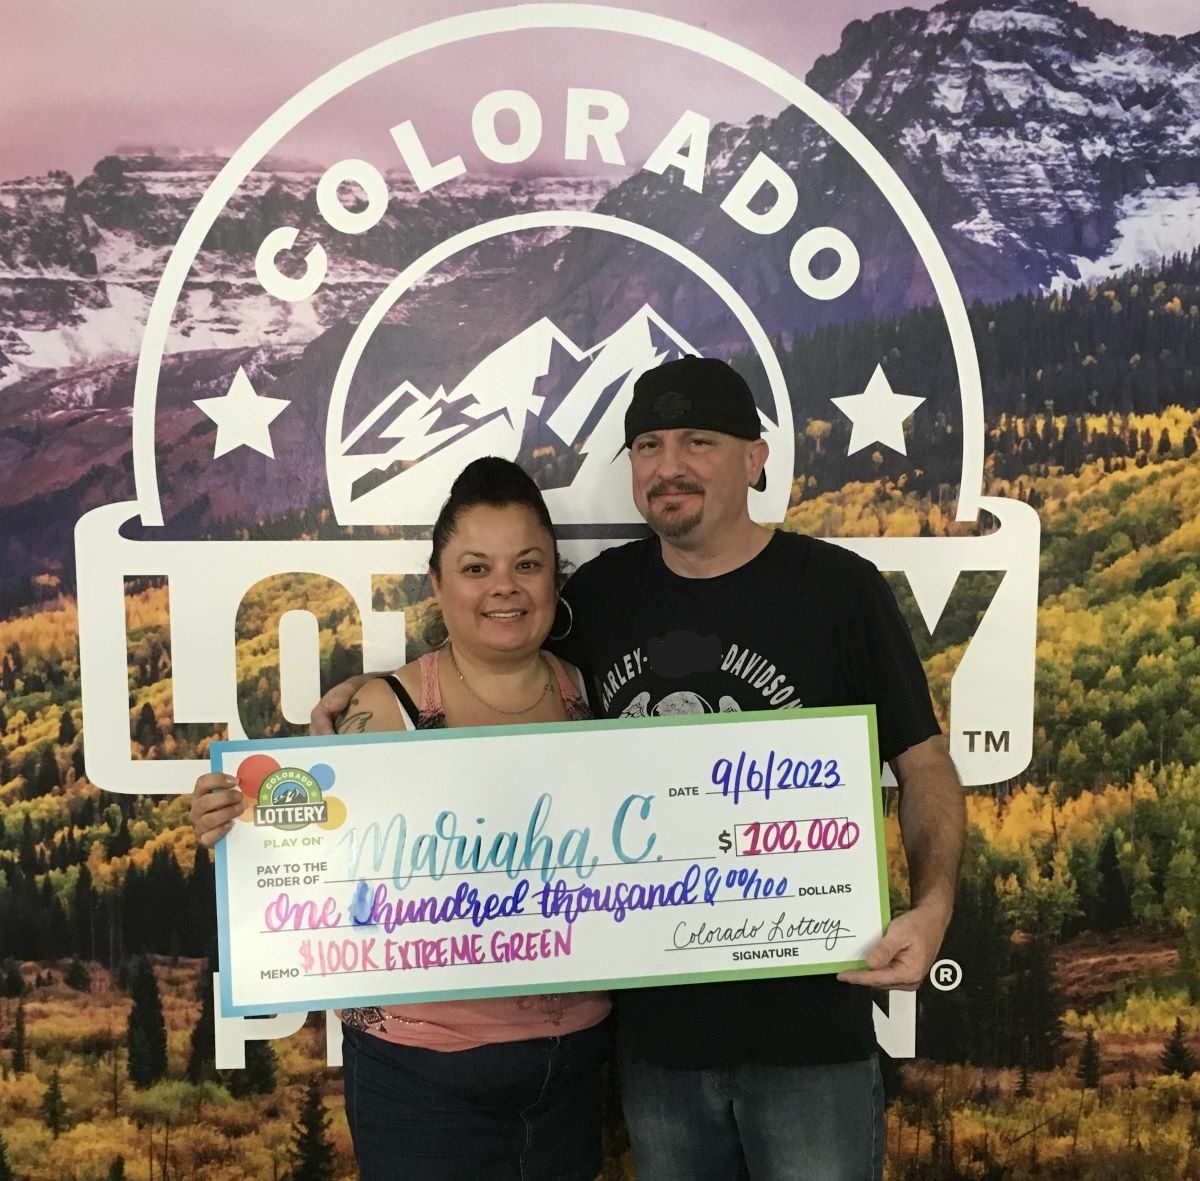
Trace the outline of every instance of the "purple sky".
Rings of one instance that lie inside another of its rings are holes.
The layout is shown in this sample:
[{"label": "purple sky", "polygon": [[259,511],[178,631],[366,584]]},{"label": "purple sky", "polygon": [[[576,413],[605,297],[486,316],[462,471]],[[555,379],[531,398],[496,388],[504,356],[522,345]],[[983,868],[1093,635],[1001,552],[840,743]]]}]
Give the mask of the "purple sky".
[{"label": "purple sky", "polygon": [[[394,34],[438,18],[496,6],[477,0],[290,0],[286,4],[251,0],[158,0],[40,0],[35,4],[11,5],[5,13],[5,64],[0,121],[0,180],[65,168],[79,179],[100,156],[122,143],[168,144],[231,151],[278,105],[337,62]],[[699,25],[759,52],[802,77],[819,54],[835,49],[845,23],[897,5],[878,0],[644,0],[636,7]],[[1123,24],[1155,32],[1182,34],[1200,30],[1197,0],[1086,0],[1095,11]],[[707,114],[741,119],[765,104],[729,76],[698,79],[695,95],[681,94],[681,100],[704,101]],[[383,129],[407,115],[425,119],[431,153],[440,142],[457,151],[465,137],[461,126],[439,127],[436,99],[415,110],[411,96],[373,122]],[[495,85],[512,85],[513,61],[497,61],[493,49],[455,56],[455,70],[467,70],[476,95]],[[598,44],[594,79],[545,55],[532,65],[550,89],[571,85],[603,85],[603,44]],[[324,163],[362,145],[344,143],[331,123],[310,129],[292,148]],[[636,109],[639,85],[648,98],[660,84],[648,59],[643,81],[621,85],[621,92]],[[412,75],[405,80],[415,94],[429,94]],[[932,0],[916,0],[915,7],[932,8]],[[548,116],[546,142],[550,142],[553,116]]]}]

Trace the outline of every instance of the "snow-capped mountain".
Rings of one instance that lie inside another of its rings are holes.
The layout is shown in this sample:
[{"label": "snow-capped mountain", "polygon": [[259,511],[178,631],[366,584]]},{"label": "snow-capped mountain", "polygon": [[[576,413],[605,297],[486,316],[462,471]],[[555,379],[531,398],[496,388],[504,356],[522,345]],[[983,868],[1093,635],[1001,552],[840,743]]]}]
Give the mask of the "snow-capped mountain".
[{"label": "snow-capped mountain", "polygon": [[[422,196],[408,177],[390,176],[389,211],[373,232],[351,236],[333,234],[317,213],[312,196],[322,170],[294,162],[267,160],[239,189],[214,226],[189,277],[167,349],[171,352],[257,347],[269,340],[276,349],[303,345],[378,294],[399,269],[449,234],[486,220],[528,210],[592,208],[608,183],[588,178],[468,179],[455,182],[452,197],[439,201]],[[0,388],[34,374],[136,356],[149,305],[167,259],[190,212],[225,161],[208,156],[164,153],[107,156],[77,186],[67,173],[0,182]],[[255,277],[253,255],[266,232],[280,223],[296,227],[307,244],[321,243],[328,257],[328,276],[316,298],[287,304],[265,294]],[[555,236],[549,231],[512,240],[509,251],[536,248]],[[491,245],[489,263],[504,265],[504,246]]]},{"label": "snow-capped mountain", "polygon": [[[927,12],[906,8],[847,25],[839,50],[818,60],[806,81],[873,142],[915,198],[947,255],[965,299],[989,301],[1081,280],[1090,281],[1200,245],[1200,33],[1185,38],[1151,35],[1120,27],[1071,0],[950,0]],[[825,321],[896,315],[934,299],[930,279],[904,228],[858,162],[805,114],[790,108],[778,116],[713,127],[701,195],[684,186],[679,170],[636,172],[602,198],[597,210],[660,230],[735,280],[767,332],[801,336]],[[598,266],[589,258],[588,281],[600,301],[638,282],[702,348],[726,349],[728,316],[706,325],[704,312],[685,308],[684,277],[664,259],[648,261],[614,247]],[[829,224],[849,235],[863,261],[861,278],[845,297],[824,303],[799,299],[790,275],[789,252],[800,231]],[[785,169],[798,197],[788,230],[763,238],[734,221],[719,206],[760,152]],[[560,281],[547,308],[568,296],[575,233],[552,245]]]},{"label": "snow-capped mountain", "polygon": [[[1021,291],[1105,275],[1200,241],[1200,34],[1179,38],[1126,30],[1070,0],[950,0],[927,12],[906,8],[848,24],[837,51],[818,60],[807,81],[872,140],[910,188],[950,257],[966,299],[999,299]],[[302,345],[363,303],[424,249],[465,226],[524,210],[595,208],[665,230],[720,267],[749,270],[756,312],[770,331],[801,332],[786,264],[791,234],[749,257],[746,236],[716,205],[760,150],[786,168],[801,198],[792,225],[837,223],[874,262],[851,297],[817,310],[824,319],[895,314],[932,297],[928,280],[852,161],[832,149],[827,135],[792,109],[777,117],[714,127],[703,199],[683,188],[678,173],[637,172],[606,195],[607,183],[586,178],[466,179],[422,195],[405,175],[390,177],[389,213],[372,232],[351,236],[333,235],[317,215],[311,196],[320,170],[290,161],[267,161],[242,187],[208,237],[178,313],[170,350]],[[150,295],[183,222],[221,164],[215,157],[145,152],[107,157],[77,185],[65,173],[0,183],[0,388],[32,373],[135,355]],[[330,275],[315,300],[286,305],[263,294],[246,264],[268,227],[290,224],[329,252]],[[488,265],[503,269],[517,252],[548,245],[555,234],[489,244]],[[622,249],[593,270],[594,283],[624,284]],[[678,279],[662,274],[659,294],[673,291]]]},{"label": "snow-capped mountain", "polygon": [[[664,233],[730,279],[766,334],[801,338],[825,321],[894,316],[933,299],[929,277],[907,233],[857,162],[801,111],[712,127],[702,194],[684,187],[678,168],[659,174],[636,169],[618,185],[581,177],[460,179],[421,195],[406,176],[389,176],[389,212],[368,234],[334,236],[319,218],[312,196],[320,170],[289,161],[266,161],[225,209],[199,254],[174,321],[158,390],[157,454],[167,516],[194,530],[313,508],[312,473],[325,471],[325,416],[338,365],[361,311],[405,265],[458,230],[529,209],[594,209]],[[1200,244],[1200,35],[1166,38],[1123,29],[1070,0],[949,0],[929,11],[901,9],[847,25],[837,50],[817,61],[807,81],[873,142],[913,195],[947,254],[966,300],[989,300],[1106,274]],[[13,532],[2,554],[13,571],[36,570],[45,553],[69,551],[69,530],[81,508],[128,495],[129,406],[145,311],[185,219],[222,163],[207,157],[141,152],[108,157],[76,185],[65,173],[0,183],[0,455],[6,456],[0,499]],[[538,475],[548,489],[578,478],[597,445],[598,413],[566,427],[558,400],[578,382],[584,359],[569,342],[604,342],[646,305],[697,351],[748,352],[747,338],[725,304],[676,259],[596,230],[530,232],[493,240],[439,268],[378,326],[347,394],[343,440],[394,392],[403,392],[364,432],[401,449],[382,468],[344,452],[352,487],[368,493],[476,424],[465,379],[504,345],[544,318],[561,332],[538,388],[542,411],[527,418],[519,455],[534,469],[540,447],[571,441]],[[240,368],[260,394],[291,400],[272,432],[274,449],[295,477],[277,480],[268,458],[250,452],[235,472],[211,473],[214,425],[194,403],[225,394]],[[267,229],[288,224],[326,248],[330,271],[318,297],[295,305],[269,298],[254,281],[253,256]],[[851,237],[863,262],[860,279],[844,297],[828,302],[800,299],[789,272],[789,251],[799,231],[831,224]],[[720,201],[761,151],[785,169],[797,191],[797,208],[786,232],[756,237],[721,210]],[[509,409],[490,415],[494,430],[519,428]],[[826,399],[830,391],[793,391],[796,421],[803,398]]]},{"label": "snow-capped mountain", "polygon": [[[906,7],[847,25],[838,50],[817,60],[806,82],[852,121],[895,169],[931,224],[967,301],[991,301],[1081,280],[1090,281],[1200,245],[1200,33],[1187,37],[1156,36],[1120,27],[1071,0],[950,0],[926,12]],[[821,320],[893,315],[933,298],[930,282],[861,168],[806,116],[791,108],[775,118],[713,128],[703,189],[725,194],[760,151],[784,168],[797,188],[798,206],[789,228],[831,224],[850,235],[864,261],[862,280],[851,293],[798,319],[787,255],[795,235],[783,232],[764,244],[680,184],[679,174],[638,174],[605,196],[600,209],[633,218],[647,217],[714,262],[738,269],[758,294],[755,310],[770,332],[802,332]]]},{"label": "snow-capped mountain", "polygon": [[1156,36],[1122,27],[1069,0],[951,0],[927,12],[905,8],[847,26],[838,51],[817,61],[807,81],[854,121],[902,171],[953,258],[967,297],[995,298],[1067,281],[1092,280],[1200,243],[1200,32],[1187,37]]}]

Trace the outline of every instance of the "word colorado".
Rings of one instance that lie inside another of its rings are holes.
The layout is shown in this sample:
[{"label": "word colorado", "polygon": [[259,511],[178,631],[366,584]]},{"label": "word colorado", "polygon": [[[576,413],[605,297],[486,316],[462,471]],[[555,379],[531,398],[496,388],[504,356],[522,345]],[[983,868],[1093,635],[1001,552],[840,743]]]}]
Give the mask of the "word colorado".
[{"label": "word colorado", "polygon": [[[470,119],[470,133],[480,154],[495,165],[525,165],[544,142],[542,107],[532,95],[517,88],[487,92],[475,104]],[[766,238],[785,230],[800,206],[798,187],[783,167],[760,150],[723,195],[719,209],[743,230]],[[317,183],[316,208],[329,227],[341,233],[362,234],[374,228],[386,214],[389,201],[388,181],[377,167],[363,159],[346,158],[330,166]],[[626,165],[620,138],[632,114],[626,98],[611,90],[571,87],[566,90],[563,156],[566,161],[587,161],[594,154],[607,165]],[[833,300],[848,292],[858,279],[861,267],[857,248],[845,233],[831,226],[816,226],[798,235],[789,254],[789,272],[799,290],[814,299]],[[312,298],[324,283],[329,259],[321,243],[298,243],[299,233],[293,226],[279,226],[266,233],[254,259],[257,277],[269,295],[292,302]],[[669,169],[678,172],[682,185],[700,195],[705,190],[712,119],[691,109],[683,111],[643,162],[642,169],[663,176]],[[433,162],[412,119],[392,126],[387,132],[420,193],[428,192],[468,172],[462,154]],[[277,265],[278,256],[294,248],[303,255],[303,274],[286,274]],[[812,273],[812,262],[822,251],[834,258],[833,272],[819,277]],[[343,186],[354,186],[360,193],[350,193],[343,199]]]}]

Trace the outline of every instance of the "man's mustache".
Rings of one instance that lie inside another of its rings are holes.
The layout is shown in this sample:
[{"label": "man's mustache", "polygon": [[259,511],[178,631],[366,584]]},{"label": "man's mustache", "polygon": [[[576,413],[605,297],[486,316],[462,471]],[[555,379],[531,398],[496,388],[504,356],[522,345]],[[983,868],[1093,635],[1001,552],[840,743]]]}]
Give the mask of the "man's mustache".
[{"label": "man's mustache", "polygon": [[703,494],[703,487],[691,481],[678,481],[676,482],[661,482],[654,485],[648,490],[647,498],[652,499],[661,495],[685,493]]}]

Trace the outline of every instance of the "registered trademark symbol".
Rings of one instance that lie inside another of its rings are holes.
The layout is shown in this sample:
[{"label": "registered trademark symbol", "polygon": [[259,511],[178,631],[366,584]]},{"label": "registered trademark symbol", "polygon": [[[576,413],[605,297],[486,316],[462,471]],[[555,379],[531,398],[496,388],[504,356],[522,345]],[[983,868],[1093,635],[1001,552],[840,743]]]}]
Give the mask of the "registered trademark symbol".
[{"label": "registered trademark symbol", "polygon": [[938,961],[930,968],[929,979],[933,986],[941,991],[950,991],[958,987],[961,982],[963,973],[960,965],[953,959],[946,958]]}]

